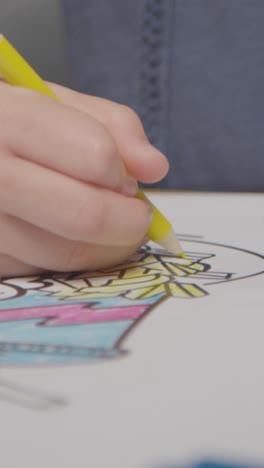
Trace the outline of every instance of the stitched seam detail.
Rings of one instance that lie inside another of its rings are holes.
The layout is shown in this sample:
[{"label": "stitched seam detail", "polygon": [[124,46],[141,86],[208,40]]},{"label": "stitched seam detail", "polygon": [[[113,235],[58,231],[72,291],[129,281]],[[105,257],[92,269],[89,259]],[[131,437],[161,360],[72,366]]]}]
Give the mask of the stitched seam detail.
[{"label": "stitched seam detail", "polygon": [[167,112],[167,68],[168,70],[166,44],[168,37],[168,25],[167,23],[169,2],[162,0],[145,0],[143,5],[142,12],[141,37],[140,36],[141,46],[140,66],[139,79],[139,101],[140,115],[146,132],[152,144],[157,146],[164,151],[164,119]]}]

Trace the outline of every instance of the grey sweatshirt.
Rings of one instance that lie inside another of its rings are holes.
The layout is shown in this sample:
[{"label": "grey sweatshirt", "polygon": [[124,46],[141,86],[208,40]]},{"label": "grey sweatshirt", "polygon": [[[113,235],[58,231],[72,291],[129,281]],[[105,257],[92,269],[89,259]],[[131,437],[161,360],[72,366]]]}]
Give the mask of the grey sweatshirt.
[{"label": "grey sweatshirt", "polygon": [[157,186],[173,189],[246,191],[264,191],[264,0],[64,0],[67,39],[73,86],[80,91],[104,97],[131,106],[140,116],[150,140],[167,154],[171,168],[167,177]]}]

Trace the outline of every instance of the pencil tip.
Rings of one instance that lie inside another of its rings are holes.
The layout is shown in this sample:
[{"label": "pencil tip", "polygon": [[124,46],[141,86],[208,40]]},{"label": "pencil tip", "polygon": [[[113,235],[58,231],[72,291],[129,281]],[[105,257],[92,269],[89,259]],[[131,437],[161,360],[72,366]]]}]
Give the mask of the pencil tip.
[{"label": "pencil tip", "polygon": [[182,253],[178,254],[179,257],[183,259],[186,259],[186,256],[183,251]]},{"label": "pencil tip", "polygon": [[171,252],[177,256],[182,258],[186,258],[180,244],[176,237],[176,236],[173,230],[171,230],[166,236],[158,241],[156,242],[168,251]]}]

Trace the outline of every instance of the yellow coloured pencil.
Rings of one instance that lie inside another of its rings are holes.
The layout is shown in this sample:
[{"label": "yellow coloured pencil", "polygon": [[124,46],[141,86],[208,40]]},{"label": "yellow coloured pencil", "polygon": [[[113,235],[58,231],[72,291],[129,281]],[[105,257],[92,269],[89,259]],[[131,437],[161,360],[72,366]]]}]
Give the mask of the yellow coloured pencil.
[{"label": "yellow coloured pencil", "polygon": [[[9,84],[28,88],[47,95],[58,101],[59,100],[37,73],[33,69],[23,58],[9,42],[4,36],[0,34],[0,73]],[[151,202],[140,189],[137,194],[137,198],[147,201],[152,206],[153,214],[153,218],[148,230],[147,235],[151,240],[157,243],[169,251],[175,253],[176,256],[184,257],[183,251],[178,241],[171,225],[167,219],[162,214]]]}]

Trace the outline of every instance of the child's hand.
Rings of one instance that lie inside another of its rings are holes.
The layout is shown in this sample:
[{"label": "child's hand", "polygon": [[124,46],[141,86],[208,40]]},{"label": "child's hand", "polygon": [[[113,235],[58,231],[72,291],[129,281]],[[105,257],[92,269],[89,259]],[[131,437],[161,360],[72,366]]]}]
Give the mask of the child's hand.
[{"label": "child's hand", "polygon": [[0,88],[0,276],[32,274],[45,270],[66,271],[73,270],[94,269],[121,262],[133,252],[142,242],[151,220],[150,210],[146,203],[133,197],[137,190],[136,179],[145,182],[154,182],[162,178],[167,172],[168,164],[164,156],[147,141],[140,121],[133,111],[125,107],[99,98],[86,96],[56,85],[50,85],[63,104],[35,92],[1,83]]}]

